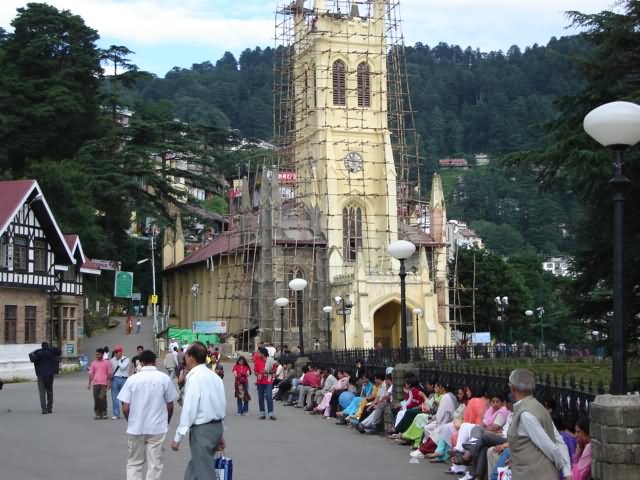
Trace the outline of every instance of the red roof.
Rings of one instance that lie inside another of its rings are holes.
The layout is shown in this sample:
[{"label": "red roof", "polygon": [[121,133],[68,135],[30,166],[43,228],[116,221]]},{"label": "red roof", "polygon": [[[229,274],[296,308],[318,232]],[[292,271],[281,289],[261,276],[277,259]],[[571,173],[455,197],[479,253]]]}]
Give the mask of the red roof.
[{"label": "red roof", "polygon": [[224,253],[233,251],[241,246],[241,236],[239,230],[230,230],[222,233],[211,242],[180,262],[179,264],[168,267],[167,270],[205,262],[209,258]]},{"label": "red roof", "polygon": [[19,208],[26,202],[29,195],[37,184],[34,180],[19,180],[17,181],[11,181],[1,182],[0,195],[0,233],[4,232],[8,225],[18,212]]},{"label": "red roof", "polygon": [[443,159],[439,160],[439,165],[444,167],[449,166],[464,167],[468,166],[468,163],[466,159],[462,158],[449,158],[447,159]]}]

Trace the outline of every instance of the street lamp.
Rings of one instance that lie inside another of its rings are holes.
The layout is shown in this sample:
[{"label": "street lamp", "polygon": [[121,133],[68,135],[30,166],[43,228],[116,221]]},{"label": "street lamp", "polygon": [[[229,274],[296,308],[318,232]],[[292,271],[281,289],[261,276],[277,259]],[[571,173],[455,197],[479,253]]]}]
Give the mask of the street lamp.
[{"label": "street lamp", "polygon": [[631,182],[623,173],[624,158],[623,151],[640,141],[640,105],[628,102],[617,101],[602,105],[588,113],[584,119],[583,125],[586,133],[602,145],[609,148],[613,151],[614,176],[610,179],[609,183],[613,191],[614,216],[613,223],[613,294],[614,314],[611,330],[613,340],[612,363],[612,382],[610,392],[615,395],[626,394],[626,362],[624,334],[623,261],[624,257],[623,238],[624,228],[623,224],[624,198],[625,192],[631,187]]},{"label": "street lamp", "polygon": [[339,306],[342,305],[342,307],[337,313],[342,315],[343,319],[344,348],[346,351],[347,347],[347,343],[346,322],[346,317],[351,313],[351,309],[353,305],[348,298],[339,296],[334,297],[334,301],[338,307]]},{"label": "street lamp", "polygon": [[503,340],[506,345],[506,337],[505,333],[506,323],[508,319],[507,311],[508,305],[508,296],[496,296],[494,300],[496,305],[497,311],[497,320],[501,325],[502,334]]},{"label": "street lamp", "polygon": [[400,261],[400,268],[399,272],[400,282],[401,336],[401,359],[405,364],[408,360],[407,333],[407,323],[406,300],[405,281],[406,277],[405,260],[412,256],[416,249],[415,245],[408,241],[402,240],[398,240],[389,244],[387,251],[390,255]]},{"label": "street lamp", "polygon": [[199,292],[200,287],[199,283],[194,283],[191,288],[191,292],[194,298],[194,307],[192,323],[192,330],[194,327],[193,322],[195,322],[197,318],[197,300]]},{"label": "street lamp", "polygon": [[333,311],[333,307],[329,305],[323,307],[322,311],[326,314],[327,332],[327,350],[330,351],[331,349],[331,331],[330,327],[331,319],[331,312]]},{"label": "street lamp", "polygon": [[540,346],[544,345],[544,326],[543,319],[545,311],[543,307],[539,307],[535,309],[535,312],[531,310],[526,310],[525,315],[530,318],[536,316],[539,321],[540,331]]},{"label": "street lamp", "polygon": [[[296,278],[291,280],[288,285],[290,289],[296,291],[296,316],[298,316],[299,339],[300,349],[300,353],[303,357],[304,353],[303,321],[304,309],[304,305],[298,305],[298,292],[302,292],[307,285],[307,281],[301,278]],[[298,307],[301,307],[299,313],[298,311]]]},{"label": "street lamp", "polygon": [[413,308],[413,313],[415,317],[416,329],[416,346],[418,349],[420,345],[419,338],[419,320],[422,314],[422,310],[419,308]]},{"label": "street lamp", "polygon": [[281,356],[285,355],[284,354],[284,309],[288,306],[289,302],[288,298],[283,297],[279,297],[274,302],[276,306],[280,307],[280,348]]}]

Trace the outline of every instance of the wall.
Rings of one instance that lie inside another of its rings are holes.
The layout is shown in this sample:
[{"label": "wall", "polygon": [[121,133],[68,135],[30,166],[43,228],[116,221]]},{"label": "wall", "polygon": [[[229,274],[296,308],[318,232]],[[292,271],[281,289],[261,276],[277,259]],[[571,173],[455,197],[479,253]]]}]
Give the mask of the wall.
[{"label": "wall", "polygon": [[0,377],[4,381],[14,379],[25,379],[36,380],[35,371],[33,365],[29,360],[28,356],[30,352],[40,348],[40,344],[17,344],[13,345],[4,345],[0,346]]}]

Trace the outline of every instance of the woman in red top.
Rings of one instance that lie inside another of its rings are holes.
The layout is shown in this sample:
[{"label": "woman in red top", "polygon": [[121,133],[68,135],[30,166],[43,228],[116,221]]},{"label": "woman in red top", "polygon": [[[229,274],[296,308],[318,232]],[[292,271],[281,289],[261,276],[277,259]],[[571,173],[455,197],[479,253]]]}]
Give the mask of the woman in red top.
[{"label": "woman in red top", "polygon": [[232,370],[235,378],[234,386],[235,388],[235,397],[237,400],[238,414],[242,415],[248,412],[248,403],[250,399],[248,384],[248,380],[251,370],[246,360],[243,356],[240,356],[237,361]]}]

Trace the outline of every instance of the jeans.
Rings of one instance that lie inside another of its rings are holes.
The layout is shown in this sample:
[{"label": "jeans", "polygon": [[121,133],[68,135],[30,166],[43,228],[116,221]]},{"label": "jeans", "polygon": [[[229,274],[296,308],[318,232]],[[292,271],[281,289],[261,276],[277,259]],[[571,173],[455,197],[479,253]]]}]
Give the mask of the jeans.
[{"label": "jeans", "polygon": [[126,377],[118,376],[114,376],[112,380],[111,392],[112,404],[112,408],[113,416],[120,417],[120,402],[117,398],[119,394],[127,379]]},{"label": "jeans", "polygon": [[260,415],[264,417],[265,415],[265,399],[267,406],[267,411],[269,416],[272,416],[273,412],[272,384],[257,384],[258,395],[258,399]]},{"label": "jeans", "polygon": [[53,404],[53,387],[54,375],[49,375],[45,376],[38,376],[38,386],[41,408],[43,413],[47,412],[51,413]]},{"label": "jeans", "polygon": [[247,400],[243,400],[239,398],[237,398],[237,413],[241,414],[248,413],[249,403]]}]

